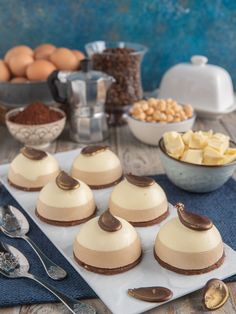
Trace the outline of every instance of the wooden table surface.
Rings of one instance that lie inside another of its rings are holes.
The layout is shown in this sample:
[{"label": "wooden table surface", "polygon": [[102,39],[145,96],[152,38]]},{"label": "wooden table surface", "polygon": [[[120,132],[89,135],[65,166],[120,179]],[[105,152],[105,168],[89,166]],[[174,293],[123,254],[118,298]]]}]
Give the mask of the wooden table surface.
[{"label": "wooden table surface", "polygon": [[[124,170],[139,175],[152,175],[164,172],[159,159],[158,152],[158,148],[145,145],[136,140],[130,132],[127,126],[110,128],[110,137],[105,143],[110,145],[113,151],[117,153],[123,165]],[[201,301],[202,295],[202,291],[198,291],[171,302],[156,309],[152,310],[146,313],[153,314],[175,314],[205,313]],[[219,120],[209,120],[197,119],[194,128],[205,130],[211,129],[228,134],[236,143],[236,112],[224,116]],[[0,308],[0,314],[47,314],[51,313],[55,314],[60,313],[69,314],[68,310],[61,304],[41,304],[37,305],[28,305],[11,308]],[[21,145],[12,138],[4,125],[0,125],[0,162],[1,164],[10,162],[16,155],[20,149]],[[49,147],[48,151],[52,153],[74,149],[82,146],[69,140],[68,130],[65,130],[58,140]],[[230,291],[230,297],[225,305],[213,313],[228,313],[226,314],[236,313],[236,282],[227,284]],[[111,313],[107,307],[98,299],[85,300],[97,309],[97,313],[102,313],[106,314]]]}]

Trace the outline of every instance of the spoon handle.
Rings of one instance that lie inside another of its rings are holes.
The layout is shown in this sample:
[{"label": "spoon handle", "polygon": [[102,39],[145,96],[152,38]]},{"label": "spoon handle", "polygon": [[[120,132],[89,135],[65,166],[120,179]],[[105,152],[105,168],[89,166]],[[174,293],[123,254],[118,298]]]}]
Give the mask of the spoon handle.
[{"label": "spoon handle", "polygon": [[30,246],[34,249],[35,253],[37,254],[45,269],[49,277],[54,280],[60,280],[66,277],[67,275],[66,271],[64,269],[57,265],[46,256],[32,240],[27,236],[22,236],[22,240],[23,239],[28,242]]},{"label": "spoon handle", "polygon": [[71,298],[62,293],[49,284],[45,282],[45,281],[38,277],[29,273],[25,274],[21,276],[23,277],[29,278],[37,282],[48,290],[53,294],[69,309],[71,313],[78,314],[95,314],[96,312],[95,308],[92,306],[88,304],[82,303],[79,301]]}]

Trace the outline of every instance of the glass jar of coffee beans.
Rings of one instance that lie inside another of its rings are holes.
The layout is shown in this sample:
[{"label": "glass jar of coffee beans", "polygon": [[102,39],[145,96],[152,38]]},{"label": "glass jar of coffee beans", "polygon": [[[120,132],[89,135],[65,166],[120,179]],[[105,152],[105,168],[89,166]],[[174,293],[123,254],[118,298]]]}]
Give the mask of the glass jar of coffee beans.
[{"label": "glass jar of coffee beans", "polygon": [[130,105],[141,98],[143,94],[141,80],[141,63],[143,56],[147,50],[145,46],[138,44],[119,42],[107,42],[99,41],[97,42],[86,44],[86,50],[93,63],[93,69],[95,70],[104,72],[114,77],[116,81],[112,84],[107,93],[106,102],[106,111],[109,116],[109,124],[114,125],[123,124],[124,120],[122,117],[124,112],[126,112]]}]

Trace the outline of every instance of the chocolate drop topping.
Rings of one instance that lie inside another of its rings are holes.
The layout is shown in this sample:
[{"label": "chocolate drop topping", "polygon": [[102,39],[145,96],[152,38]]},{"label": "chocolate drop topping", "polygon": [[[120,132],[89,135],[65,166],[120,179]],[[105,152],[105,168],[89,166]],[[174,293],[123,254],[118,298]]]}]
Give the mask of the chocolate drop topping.
[{"label": "chocolate drop topping", "polygon": [[194,230],[198,231],[202,231],[211,229],[213,227],[213,223],[212,222],[208,217],[190,212],[186,211],[184,204],[180,203],[178,203],[174,206],[178,209],[177,210],[180,222],[187,227]]},{"label": "chocolate drop topping", "polygon": [[229,296],[229,291],[227,285],[222,281],[218,279],[212,279],[207,282],[205,287],[203,291],[203,303],[205,307],[209,310],[214,310],[218,309],[223,306],[226,302]]},{"label": "chocolate drop topping", "polygon": [[126,174],[125,177],[129,183],[130,183],[136,186],[141,187],[148,187],[154,184],[155,183],[154,179],[150,178],[151,177],[141,176],[134,175],[130,173],[128,174]]},{"label": "chocolate drop topping", "polygon": [[155,287],[144,287],[132,289],[129,289],[128,292],[129,295],[140,300],[146,301],[149,302],[164,302],[168,300],[173,297],[173,293],[170,289],[163,287],[158,287],[153,286]]},{"label": "chocolate drop topping", "polygon": [[46,156],[47,158],[47,153],[45,151],[39,150],[29,147],[23,147],[20,151],[25,157],[31,160],[41,160],[45,158]]},{"label": "chocolate drop topping", "polygon": [[84,147],[81,151],[82,154],[85,155],[89,156],[94,155],[98,153],[106,150],[109,149],[109,146],[105,145],[91,145],[93,146],[88,146]]},{"label": "chocolate drop topping", "polygon": [[63,190],[72,190],[76,189],[80,187],[80,183],[76,180],[67,174],[66,172],[62,171],[61,171],[57,177],[56,179],[56,183],[59,188]]},{"label": "chocolate drop topping", "polygon": [[99,218],[98,223],[101,229],[108,232],[114,232],[120,230],[122,226],[121,222],[110,213],[109,209],[108,208]]}]

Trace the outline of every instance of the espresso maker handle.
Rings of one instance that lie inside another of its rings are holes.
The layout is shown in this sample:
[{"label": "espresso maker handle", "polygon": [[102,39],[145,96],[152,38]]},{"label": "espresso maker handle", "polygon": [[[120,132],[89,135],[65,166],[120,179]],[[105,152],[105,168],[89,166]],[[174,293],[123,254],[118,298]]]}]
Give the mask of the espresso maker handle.
[{"label": "espresso maker handle", "polygon": [[57,102],[65,104],[67,103],[67,99],[61,96],[60,96],[59,92],[58,87],[56,84],[56,82],[57,82],[61,83],[59,79],[58,78],[59,71],[58,70],[54,70],[49,76],[47,80],[48,85],[53,98],[56,102]]}]

